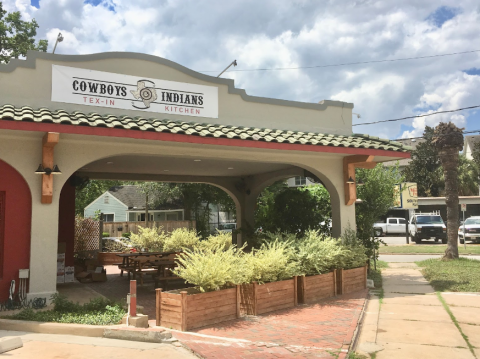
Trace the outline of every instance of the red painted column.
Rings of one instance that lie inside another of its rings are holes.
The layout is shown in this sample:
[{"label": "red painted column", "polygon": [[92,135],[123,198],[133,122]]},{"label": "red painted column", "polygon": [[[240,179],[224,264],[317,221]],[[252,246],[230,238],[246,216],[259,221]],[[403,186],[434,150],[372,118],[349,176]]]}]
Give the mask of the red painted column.
[{"label": "red painted column", "polygon": [[71,185],[70,179],[68,179],[61,190],[59,202],[58,241],[66,243],[65,262],[66,266],[74,266],[74,246],[75,224],[75,187]]},{"label": "red painted column", "polygon": [[131,280],[130,283],[130,316],[136,316],[136,312],[137,300],[136,296],[137,292],[136,280]]},{"label": "red painted column", "polygon": [[0,248],[0,301],[4,301],[8,299],[8,290],[10,286],[10,281],[15,280],[17,284],[16,289],[18,292],[18,277],[19,269],[28,269],[30,261],[31,220],[32,206],[31,194],[28,185],[20,173],[7,163],[0,160],[0,192],[2,192],[3,202],[2,225],[0,225],[0,229],[4,233],[0,233]]}]

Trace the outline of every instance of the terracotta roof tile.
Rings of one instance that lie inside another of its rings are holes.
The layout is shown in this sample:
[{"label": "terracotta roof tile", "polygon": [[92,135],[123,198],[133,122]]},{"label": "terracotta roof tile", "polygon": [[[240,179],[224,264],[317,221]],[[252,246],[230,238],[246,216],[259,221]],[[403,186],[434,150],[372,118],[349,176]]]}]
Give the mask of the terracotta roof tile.
[{"label": "terracotta roof tile", "polygon": [[400,144],[402,143],[363,134],[353,134],[349,136],[296,131],[247,127],[239,126],[220,125],[156,119],[152,118],[132,117],[127,116],[101,115],[94,113],[87,114],[79,112],[69,113],[63,110],[51,110],[44,108],[35,110],[29,107],[15,107],[11,105],[2,105],[0,109],[0,119],[3,120],[65,124],[76,126],[84,126],[118,128],[130,130],[152,131],[209,137],[239,139],[250,141],[261,141],[321,146],[364,148],[377,149],[400,152],[410,152],[411,147]]}]

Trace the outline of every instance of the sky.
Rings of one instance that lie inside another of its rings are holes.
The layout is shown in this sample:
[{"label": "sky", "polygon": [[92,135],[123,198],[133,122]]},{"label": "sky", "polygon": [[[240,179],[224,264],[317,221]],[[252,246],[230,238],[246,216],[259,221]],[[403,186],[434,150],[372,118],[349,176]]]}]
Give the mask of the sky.
[{"label": "sky", "polygon": [[[354,123],[379,121],[480,105],[480,3],[476,0],[404,0],[400,1],[370,0],[283,0],[203,0],[1,0],[6,11],[20,11],[26,20],[35,18],[39,25],[37,39],[48,39],[50,53],[60,31],[65,40],[57,46],[56,54],[86,54],[111,51],[141,52],[166,58],[194,70],[216,76],[236,58],[238,65],[221,76],[234,79],[236,88],[243,88],[250,95],[307,102],[316,102],[327,99],[354,103]],[[422,136],[425,125],[434,126],[441,121],[451,121],[469,131],[480,130],[480,109],[372,125],[355,126],[352,131],[392,139]],[[271,70],[277,68],[294,68],[396,59],[446,54],[478,50],[477,52],[423,59],[303,69]]]}]

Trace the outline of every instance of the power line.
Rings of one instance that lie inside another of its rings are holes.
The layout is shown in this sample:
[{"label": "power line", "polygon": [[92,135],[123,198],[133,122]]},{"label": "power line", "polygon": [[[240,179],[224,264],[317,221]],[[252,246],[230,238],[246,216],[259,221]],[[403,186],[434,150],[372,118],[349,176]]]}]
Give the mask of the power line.
[{"label": "power line", "polygon": [[[474,50],[459,52],[433,55],[413,57],[392,59],[375,60],[367,61],[344,63],[337,64],[317,65],[313,66],[291,67],[269,68],[247,69],[235,69],[226,72],[242,72],[265,71],[279,71],[288,70],[309,69],[320,68],[335,67],[375,63],[393,62],[400,61],[416,60],[430,58],[450,56],[464,54],[480,52],[480,48],[479,50]],[[218,70],[213,71],[197,71],[204,73],[214,72],[218,72]]]},{"label": "power line", "polygon": [[474,106],[473,106],[451,110],[439,111],[426,114],[412,116],[395,119],[384,120],[371,122],[354,124],[351,126],[355,126],[368,125],[381,123],[390,122],[401,121],[401,120],[417,118],[430,116],[438,114],[456,112],[480,107],[480,105],[476,105]]},{"label": "power line", "polygon": [[[392,141],[401,141],[405,140],[420,139],[424,139],[424,136],[421,136],[417,137],[411,137],[395,139],[391,140]],[[462,132],[463,134],[476,133],[480,132],[480,129],[478,130],[464,131]],[[447,136],[452,134],[445,134],[442,136]]]}]

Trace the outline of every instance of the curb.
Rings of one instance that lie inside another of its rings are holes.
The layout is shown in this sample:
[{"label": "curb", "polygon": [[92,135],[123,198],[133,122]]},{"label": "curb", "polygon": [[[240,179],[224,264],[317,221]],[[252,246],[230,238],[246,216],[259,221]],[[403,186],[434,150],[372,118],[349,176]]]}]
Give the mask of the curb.
[{"label": "curb", "polygon": [[58,334],[91,337],[103,337],[103,333],[107,326],[100,326],[76,324],[64,323],[39,322],[18,320],[0,319],[0,327],[3,330],[18,331],[51,334]]},{"label": "curb", "polygon": [[124,340],[155,343],[174,343],[178,341],[172,337],[172,333],[163,328],[152,328],[148,329],[128,328],[122,325],[100,326],[79,324],[63,323],[40,322],[17,320],[0,319],[0,326],[1,330],[39,333],[46,334],[56,334],[103,338]]},{"label": "curb", "polygon": [[363,324],[364,318],[365,310],[370,299],[370,290],[369,290],[366,297],[358,319],[357,326],[353,334],[353,335],[350,346],[349,351],[355,351],[357,347],[358,341]]}]

